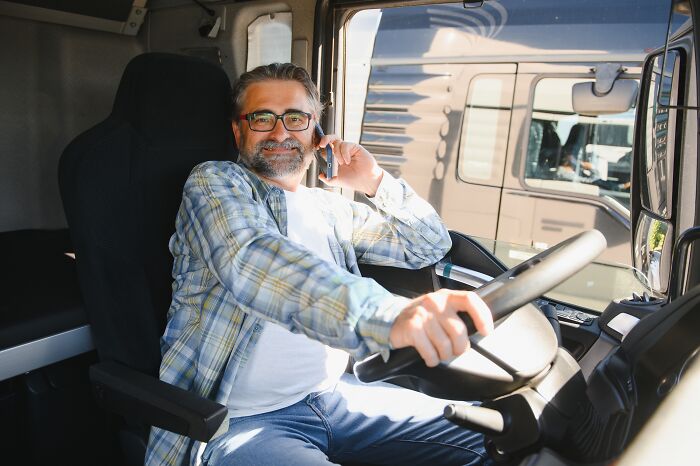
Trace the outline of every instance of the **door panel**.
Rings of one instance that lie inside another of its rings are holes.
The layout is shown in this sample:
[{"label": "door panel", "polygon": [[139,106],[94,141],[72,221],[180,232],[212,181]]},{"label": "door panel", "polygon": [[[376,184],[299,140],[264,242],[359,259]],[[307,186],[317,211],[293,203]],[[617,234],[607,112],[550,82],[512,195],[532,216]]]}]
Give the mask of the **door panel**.
[{"label": "door panel", "polygon": [[495,238],[501,188],[497,187],[483,186],[466,183],[458,180],[449,183],[445,182],[446,187],[442,202],[442,210],[441,215],[445,223],[449,228],[471,236],[483,238]]},{"label": "door panel", "polygon": [[548,248],[582,231],[596,228],[604,234],[608,242],[608,247],[598,259],[604,262],[630,264],[631,254],[629,245],[630,232],[621,215],[603,206],[581,200],[574,200],[570,198],[506,189],[503,193],[501,208],[501,218],[497,236],[498,240],[527,245],[531,244],[540,249]]}]

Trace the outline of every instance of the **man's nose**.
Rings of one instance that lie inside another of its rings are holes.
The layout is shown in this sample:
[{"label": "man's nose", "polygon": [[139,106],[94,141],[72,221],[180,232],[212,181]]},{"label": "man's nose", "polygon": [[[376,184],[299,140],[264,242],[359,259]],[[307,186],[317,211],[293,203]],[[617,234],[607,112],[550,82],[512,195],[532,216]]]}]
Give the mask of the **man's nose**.
[{"label": "man's nose", "polygon": [[277,119],[273,128],[270,132],[270,138],[280,142],[286,140],[289,136],[289,135],[281,119]]}]

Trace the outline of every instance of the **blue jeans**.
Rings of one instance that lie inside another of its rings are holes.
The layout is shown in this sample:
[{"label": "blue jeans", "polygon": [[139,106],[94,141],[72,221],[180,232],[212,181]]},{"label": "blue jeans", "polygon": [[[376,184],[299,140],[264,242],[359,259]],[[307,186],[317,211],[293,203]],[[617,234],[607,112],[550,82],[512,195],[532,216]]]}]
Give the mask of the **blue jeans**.
[{"label": "blue jeans", "polygon": [[345,374],[334,389],[311,394],[301,401],[288,407],[267,413],[231,419],[228,432],[209,443],[201,456],[205,466],[259,466],[266,465],[303,466],[353,462],[377,464],[434,465],[481,465],[486,459],[483,443],[483,436],[452,424],[442,417],[443,408],[448,402],[388,384],[361,384],[351,375]]}]

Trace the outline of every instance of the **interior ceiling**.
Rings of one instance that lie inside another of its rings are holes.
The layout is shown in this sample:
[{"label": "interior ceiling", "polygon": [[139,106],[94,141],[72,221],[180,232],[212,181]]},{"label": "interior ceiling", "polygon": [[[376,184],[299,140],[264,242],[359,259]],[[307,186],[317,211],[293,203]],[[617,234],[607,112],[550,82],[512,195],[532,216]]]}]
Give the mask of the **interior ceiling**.
[{"label": "interior ceiling", "polygon": [[100,0],[6,0],[7,2],[65,12],[111,20],[122,22],[126,21],[129,16],[134,0],[110,0],[108,1]]}]

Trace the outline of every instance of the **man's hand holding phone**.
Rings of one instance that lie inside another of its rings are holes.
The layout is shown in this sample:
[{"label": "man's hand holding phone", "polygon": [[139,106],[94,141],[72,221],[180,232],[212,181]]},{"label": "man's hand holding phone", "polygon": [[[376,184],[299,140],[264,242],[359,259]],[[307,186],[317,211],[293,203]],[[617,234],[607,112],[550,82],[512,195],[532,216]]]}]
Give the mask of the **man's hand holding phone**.
[{"label": "man's hand holding phone", "polygon": [[[322,158],[325,163],[325,168],[322,172],[325,178],[329,180],[333,178],[337,177],[338,165],[336,158],[334,156],[331,145],[327,144],[324,149]],[[322,128],[318,122],[317,122],[315,126],[316,135],[320,142],[324,138],[325,134]],[[318,149],[321,149],[320,145]]]},{"label": "man's hand holding phone", "polygon": [[[375,195],[383,175],[383,171],[370,153],[359,144],[344,141],[335,135],[323,135],[319,125],[316,132],[319,137],[318,148],[322,149],[328,147],[331,153],[332,164],[337,164],[337,176],[329,178],[325,169],[319,176],[319,180],[330,186],[352,189],[363,192],[371,198]],[[326,151],[321,151],[322,156],[327,160]]]}]

